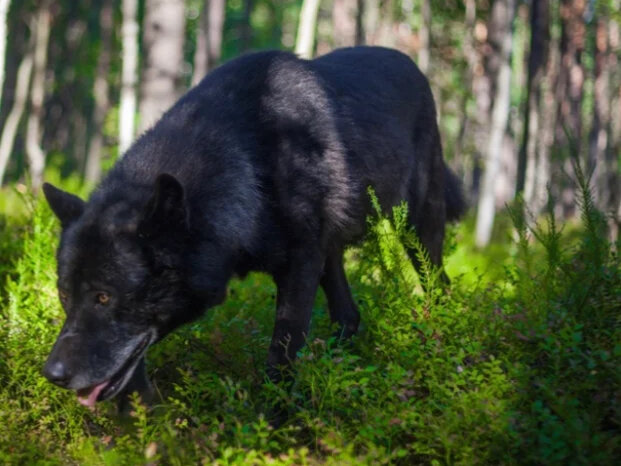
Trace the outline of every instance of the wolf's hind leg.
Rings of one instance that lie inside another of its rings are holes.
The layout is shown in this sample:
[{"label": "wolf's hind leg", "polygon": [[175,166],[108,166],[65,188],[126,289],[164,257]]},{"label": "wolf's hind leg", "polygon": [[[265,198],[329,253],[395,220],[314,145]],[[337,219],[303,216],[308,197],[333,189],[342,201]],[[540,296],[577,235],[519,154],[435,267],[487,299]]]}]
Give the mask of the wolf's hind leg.
[{"label": "wolf's hind leg", "polygon": [[274,382],[278,382],[284,379],[291,381],[290,363],[294,360],[298,351],[303,347],[309,328],[312,308],[324,263],[324,254],[316,248],[310,246],[290,251],[288,263],[284,270],[274,276],[277,287],[277,306],[276,319],[271,344],[269,348],[267,363],[268,376]]},{"label": "wolf's hind leg", "polygon": [[327,255],[323,274],[320,283],[326,295],[331,321],[339,324],[339,329],[337,337],[344,339],[348,339],[357,332],[360,320],[360,316],[352,295],[345,273],[343,265],[343,252],[341,248]]},{"label": "wolf's hind leg", "polygon": [[[412,210],[409,211],[410,221],[415,230],[422,245],[425,249],[432,264],[440,270],[440,280],[447,285],[450,281],[443,268],[443,261],[442,261],[446,219],[446,208],[444,196],[444,175],[443,171],[435,171],[431,180],[429,189],[424,202],[419,212]],[[423,272],[420,262],[416,256],[415,251],[408,250],[408,254],[421,279]]]}]

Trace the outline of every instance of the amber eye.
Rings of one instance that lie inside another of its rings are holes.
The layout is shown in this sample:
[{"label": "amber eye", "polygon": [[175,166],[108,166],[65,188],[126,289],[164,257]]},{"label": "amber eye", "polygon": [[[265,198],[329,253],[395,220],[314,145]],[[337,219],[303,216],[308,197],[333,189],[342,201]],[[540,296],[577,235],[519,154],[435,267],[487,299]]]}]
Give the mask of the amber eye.
[{"label": "amber eye", "polygon": [[110,297],[107,293],[103,292],[99,292],[96,297],[99,304],[104,305],[108,304]]}]

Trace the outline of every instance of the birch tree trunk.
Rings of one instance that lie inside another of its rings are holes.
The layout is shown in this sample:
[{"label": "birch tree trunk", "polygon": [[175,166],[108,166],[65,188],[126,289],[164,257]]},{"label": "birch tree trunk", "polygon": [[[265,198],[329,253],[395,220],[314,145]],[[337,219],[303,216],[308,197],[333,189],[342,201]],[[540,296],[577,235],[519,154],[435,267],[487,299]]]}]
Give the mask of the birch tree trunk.
[{"label": "birch tree trunk", "polygon": [[[519,154],[516,189],[517,194],[524,193],[524,198],[528,200],[532,198],[534,187],[533,183],[537,152],[536,152],[539,127],[539,117],[541,113],[541,87],[545,71],[549,46],[549,0],[533,0],[531,4],[530,18],[531,32],[531,38],[528,62],[528,71],[526,95],[526,105],[524,119],[523,138]],[[527,177],[529,181],[528,190],[525,191]]]},{"label": "birch tree trunk", "polygon": [[500,165],[503,140],[507,126],[510,102],[511,64],[511,54],[513,38],[512,23],[515,11],[515,0],[496,0],[501,11],[499,18],[501,22],[499,26],[503,31],[498,66],[499,66],[492,111],[490,133],[485,156],[485,170],[478,204],[475,237],[477,247],[484,247],[489,243],[493,226],[495,214],[495,185]]},{"label": "birch tree trunk", "polygon": [[334,47],[344,47],[356,45],[357,35],[357,0],[334,0],[332,12],[332,27],[333,31]]},{"label": "birch tree trunk", "polygon": [[178,98],[183,64],[183,50],[185,31],[185,5],[183,0],[146,0],[143,39],[144,55],[145,56],[141,89],[140,116],[140,133],[152,126],[161,116]]},{"label": "birch tree trunk", "polygon": [[431,17],[431,5],[430,0],[422,0],[421,5],[421,27],[419,31],[420,49],[419,47],[417,62],[418,66],[423,73],[426,75],[429,69],[430,55],[430,39]]},{"label": "birch tree trunk", "polygon": [[473,130],[474,142],[474,156],[470,178],[472,190],[471,198],[478,199],[481,188],[481,176],[483,161],[486,154],[488,142],[492,104],[495,88],[494,83],[497,77],[498,69],[496,56],[500,46],[495,30],[502,21],[496,20],[498,5],[503,3],[496,0],[493,4],[487,24],[476,22],[476,1],[471,7],[475,23],[473,28],[476,56],[471,58],[473,69],[472,88],[475,100],[475,109]]},{"label": "birch tree trunk", "polygon": [[[620,176],[621,166],[617,155],[621,153],[621,87],[619,84],[621,81],[621,68],[619,65],[619,59],[621,56],[621,24],[617,18],[610,18],[609,23],[609,54],[611,77],[611,82],[616,83],[616,89],[611,92],[610,115],[608,128],[609,138],[609,147],[608,156],[611,158],[616,180],[611,186],[610,199],[613,214],[608,222],[609,226],[609,235],[612,241],[619,241],[621,224],[621,185]],[[621,11],[621,0],[615,0],[612,4],[611,11]]]},{"label": "birch tree trunk", "polygon": [[[554,146],[557,105],[555,92],[558,81],[560,58],[559,39],[550,33],[553,31],[549,28],[550,36],[547,51],[547,63],[541,87],[541,98],[539,122],[539,130],[537,134],[535,152],[536,156],[534,166],[527,166],[524,191],[525,201],[532,213],[536,215],[542,212],[548,202],[548,198],[552,173],[551,152]],[[554,25],[553,10],[549,9],[549,23]]]},{"label": "birch tree trunk", "polygon": [[[459,130],[455,144],[454,160],[458,167],[460,167],[464,177],[463,181],[465,191],[471,195],[473,192],[473,171],[477,156],[475,150],[471,157],[466,158],[464,148],[467,133],[470,126],[470,117],[468,113],[468,102],[470,98],[469,93],[464,93],[460,103],[461,117]],[[465,5],[465,28],[466,34],[463,41],[463,47],[464,53],[468,66],[468,71],[465,78],[466,80],[465,87],[474,94],[474,86],[475,76],[480,62],[474,46],[474,41],[476,13],[476,4],[475,0],[466,0]]]},{"label": "birch tree trunk", "polygon": [[134,137],[134,127],[136,112],[136,90],[138,55],[138,35],[137,10],[138,0],[122,0],[122,13],[123,17],[122,30],[122,47],[123,51],[122,64],[121,92],[120,99],[119,122],[119,155],[122,155],[130,146]]},{"label": "birch tree trunk", "polygon": [[33,63],[33,54],[32,47],[29,47],[18,68],[17,73],[13,105],[9,114],[6,119],[0,140],[0,186],[1,186],[5,175],[10,155],[13,149],[15,138],[19,124],[24,112],[28,96],[30,86]]},{"label": "birch tree trunk", "polygon": [[208,35],[209,27],[208,25],[210,0],[204,0],[199,17],[196,34],[196,46],[193,61],[193,71],[191,83],[193,87],[208,73],[208,64],[209,60],[208,53]]},{"label": "birch tree trunk", "polygon": [[208,48],[207,46],[209,60],[207,69],[208,71],[218,65],[221,59],[224,25],[226,14],[226,0],[209,0],[208,23],[207,35],[208,39]]},{"label": "birch tree trunk", "polygon": [[112,0],[104,0],[100,13],[100,19],[101,39],[100,48],[93,91],[95,102],[95,107],[93,113],[93,135],[90,142],[85,171],[85,180],[90,183],[94,183],[100,179],[101,175],[101,164],[103,144],[103,129],[105,118],[108,112],[110,103],[109,96],[108,73],[109,75],[111,53],[112,35],[114,20],[113,4]]},{"label": "birch tree trunk", "polygon": [[555,197],[560,201],[557,205],[557,213],[564,218],[573,217],[576,213],[575,191],[577,184],[573,178],[566,175],[572,173],[571,157],[580,153],[582,142],[583,127],[582,120],[582,105],[585,74],[582,57],[585,46],[586,36],[585,12],[587,0],[562,0],[560,6],[561,26],[559,79],[556,86],[557,116],[555,140],[555,144],[566,156],[558,161],[554,167],[553,180],[552,185],[555,190]]},{"label": "birch tree trunk", "polygon": [[361,45],[365,44],[365,29],[364,20],[366,9],[366,0],[357,0],[356,19],[356,32],[355,45]]},{"label": "birch tree trunk", "polygon": [[319,9],[320,0],[304,0],[303,3],[300,14],[297,36],[295,48],[295,53],[302,58],[310,59],[313,55],[314,43],[317,20],[317,17]]},{"label": "birch tree trunk", "polygon": [[[10,5],[10,0],[0,0],[0,105],[2,101],[2,94],[5,76],[5,62],[6,52],[7,30],[7,18]],[[0,184],[1,182],[1,176],[0,178]]]},{"label": "birch tree trunk", "polygon": [[194,68],[192,78],[192,85],[196,85],[207,74],[209,70],[216,66],[220,62],[225,13],[226,7],[225,0],[206,0],[201,11],[197,36],[196,50],[194,57]]},{"label": "birch tree trunk", "polygon": [[45,154],[41,146],[41,121],[43,114],[43,106],[45,94],[45,78],[47,59],[47,51],[49,40],[51,17],[48,3],[44,1],[38,9],[35,30],[36,37],[35,42],[31,96],[31,107],[27,122],[26,139],[26,149],[32,188],[37,193],[43,182],[43,173],[45,165]]},{"label": "birch tree trunk", "polygon": [[557,90],[558,105],[559,105],[557,128],[557,142],[564,144],[568,142],[565,133],[565,127],[578,144],[580,143],[582,130],[581,108],[585,75],[584,67],[582,63],[582,54],[584,50],[586,38],[586,27],[584,17],[586,6],[586,0],[562,0],[560,9],[561,19],[561,68]]},{"label": "birch tree trunk", "polygon": [[379,0],[363,0],[364,8],[364,13],[363,18],[365,43],[369,45],[378,45],[378,35],[380,24],[380,4]]},{"label": "birch tree trunk", "polygon": [[598,206],[605,211],[610,209],[610,190],[609,182],[614,181],[614,168],[607,157],[608,145],[608,131],[610,112],[609,77],[609,69],[608,20],[601,16],[596,22],[594,59],[595,63],[593,91],[593,116],[591,130],[589,136],[589,155],[588,164],[589,172],[592,172],[592,193]]}]

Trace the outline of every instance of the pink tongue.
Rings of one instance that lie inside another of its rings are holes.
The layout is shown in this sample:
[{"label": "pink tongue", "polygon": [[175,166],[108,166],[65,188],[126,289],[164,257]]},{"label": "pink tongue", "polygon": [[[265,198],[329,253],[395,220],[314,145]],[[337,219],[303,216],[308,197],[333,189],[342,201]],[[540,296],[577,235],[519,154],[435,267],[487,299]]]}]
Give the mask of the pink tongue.
[{"label": "pink tongue", "polygon": [[78,390],[77,394],[79,403],[85,406],[90,407],[94,407],[98,396],[101,391],[108,385],[109,381],[106,381],[100,384],[86,389]]}]

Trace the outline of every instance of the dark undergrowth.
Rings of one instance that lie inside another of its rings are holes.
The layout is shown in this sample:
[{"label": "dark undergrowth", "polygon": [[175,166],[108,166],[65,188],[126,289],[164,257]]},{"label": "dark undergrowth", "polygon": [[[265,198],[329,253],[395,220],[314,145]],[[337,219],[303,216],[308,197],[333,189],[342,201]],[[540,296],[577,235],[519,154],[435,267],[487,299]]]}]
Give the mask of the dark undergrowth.
[{"label": "dark undergrowth", "polygon": [[[535,224],[518,204],[511,211],[513,227],[501,229],[490,252],[474,252],[468,223],[450,230],[447,241],[448,271],[453,283],[443,290],[406,222],[406,206],[372,220],[368,242],[348,252],[348,275],[362,315],[362,328],[351,344],[339,345],[329,337],[333,333],[322,294],[316,301],[311,335],[296,364],[297,380],[291,392],[265,382],[264,362],[273,324],[276,288],[267,276],[256,274],[231,284],[227,303],[209,311],[202,319],[181,329],[149,351],[148,367],[162,400],[149,410],[136,399],[129,419],[118,419],[111,403],[101,403],[93,412],[79,405],[74,394],[50,385],[39,372],[61,324],[62,316],[56,293],[54,252],[59,228],[44,202],[27,201],[25,216],[2,216],[0,240],[1,311],[0,321],[0,462],[4,464],[361,464],[615,464],[621,457],[621,279],[619,258],[605,233],[605,219],[593,206],[588,190],[582,187],[582,226],[565,234],[551,215]],[[424,293],[401,245],[415,249],[426,265]],[[289,421],[273,429],[265,416],[275,404],[288,406]]]}]

